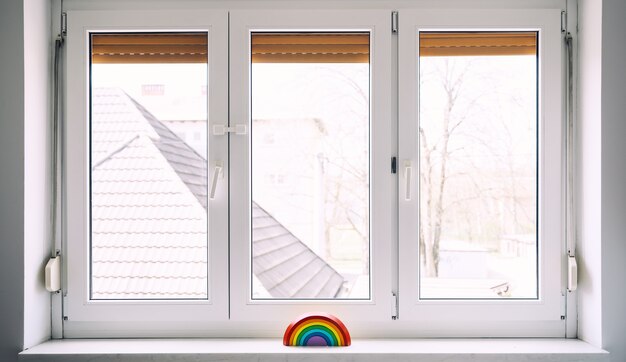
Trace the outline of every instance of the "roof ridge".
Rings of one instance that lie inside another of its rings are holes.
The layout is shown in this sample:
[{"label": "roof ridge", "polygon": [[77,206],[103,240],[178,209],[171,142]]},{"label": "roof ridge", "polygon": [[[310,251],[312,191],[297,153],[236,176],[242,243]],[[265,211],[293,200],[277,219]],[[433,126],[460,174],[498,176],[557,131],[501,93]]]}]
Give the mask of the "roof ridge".
[{"label": "roof ridge", "polygon": [[[196,198],[205,210],[208,210],[207,193],[208,182],[206,177],[207,171],[207,160],[181,138],[165,124],[150,112],[145,107],[124,91],[120,89],[123,94],[127,97],[160,138],[164,139],[168,139],[168,141],[150,139],[159,151],[189,190]],[[178,152],[174,153],[165,149],[164,145],[170,145],[174,143],[191,153],[186,155]],[[205,191],[200,193],[194,186],[199,186],[189,178],[198,177],[202,182],[200,189]],[[184,158],[190,162],[184,164],[175,158]]]},{"label": "roof ridge", "polygon": [[112,158],[113,156],[122,151],[126,148],[134,141],[140,137],[140,136],[141,135],[137,134],[132,137],[124,142],[118,147],[111,151],[104,157],[92,165],[92,170],[95,170],[96,168]]},{"label": "roof ridge", "polygon": [[[140,111],[149,122],[153,121],[164,128],[168,132],[168,136],[180,141],[180,144],[184,145],[184,147],[192,152],[199,158],[203,160],[207,160],[203,156],[199,154],[196,150],[191,147],[173,131],[162,121],[160,120],[149,111],[141,104],[132,97],[126,93],[127,92],[122,91],[133,103]],[[151,122],[151,126],[159,133],[156,129]]]}]

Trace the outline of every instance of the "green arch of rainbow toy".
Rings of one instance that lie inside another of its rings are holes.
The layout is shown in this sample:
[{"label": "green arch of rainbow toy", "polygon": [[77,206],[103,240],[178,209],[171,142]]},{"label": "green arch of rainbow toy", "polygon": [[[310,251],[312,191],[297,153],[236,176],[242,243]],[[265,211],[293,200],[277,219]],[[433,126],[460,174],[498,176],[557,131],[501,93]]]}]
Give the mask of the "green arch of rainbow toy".
[{"label": "green arch of rainbow toy", "polygon": [[297,319],[288,326],[284,334],[283,343],[286,346],[349,346],[351,343],[350,335],[346,327],[337,317],[326,314],[308,314]]}]

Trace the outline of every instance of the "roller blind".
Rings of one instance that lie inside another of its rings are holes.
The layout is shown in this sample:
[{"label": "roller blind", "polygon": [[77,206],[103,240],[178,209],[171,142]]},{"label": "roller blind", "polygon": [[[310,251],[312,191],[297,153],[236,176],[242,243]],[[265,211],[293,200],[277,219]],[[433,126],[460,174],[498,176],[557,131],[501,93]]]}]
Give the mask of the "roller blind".
[{"label": "roller blind", "polygon": [[92,63],[207,63],[207,33],[151,33],[139,34],[92,34],[91,45]]},{"label": "roller blind", "polygon": [[472,56],[495,55],[536,55],[537,51],[537,32],[478,32],[474,33],[464,32],[421,32],[419,36],[419,46],[420,56]]},{"label": "roller blind", "polygon": [[253,33],[251,43],[252,63],[369,63],[369,33]]},{"label": "roller blind", "polygon": [[[258,63],[369,63],[369,33],[252,33],[252,62]],[[207,33],[194,33],[158,34],[92,34],[92,63],[207,63]],[[513,33],[499,32],[469,33],[451,32],[420,32],[420,56],[467,56],[490,55],[535,55],[537,50],[537,34],[533,32],[517,32]]]}]

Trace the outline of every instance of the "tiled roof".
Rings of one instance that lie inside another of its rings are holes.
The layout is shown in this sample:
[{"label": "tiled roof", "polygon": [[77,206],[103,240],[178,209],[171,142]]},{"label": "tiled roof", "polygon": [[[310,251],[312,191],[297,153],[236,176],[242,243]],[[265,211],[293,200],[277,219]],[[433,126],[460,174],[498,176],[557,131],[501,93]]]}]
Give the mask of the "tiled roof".
[{"label": "tiled roof", "polygon": [[277,298],[335,298],[340,291],[344,281],[343,277],[281,224],[258,205],[253,202],[252,216],[253,228],[252,236],[253,240],[253,265],[255,274],[272,297]]},{"label": "tiled roof", "polygon": [[[92,297],[96,299],[171,298],[205,298],[207,294],[207,227],[206,198],[202,204],[201,186],[194,189],[197,193],[192,193],[180,171],[184,163],[190,164],[195,173],[187,178],[195,182],[206,168],[206,162],[187,148],[181,140],[119,89],[94,89],[92,97],[92,234]],[[182,149],[178,157],[179,163],[169,160],[175,158],[170,150]]]},{"label": "tiled roof", "polygon": [[[207,161],[133,99],[117,88],[95,88],[92,95],[92,199],[92,297],[96,299],[132,299],[205,298],[207,294]],[[318,256],[261,207],[253,202],[253,263],[256,276],[272,298],[332,298],[338,295],[344,278]]]},{"label": "tiled roof", "polygon": [[165,125],[158,120],[141,105],[131,98],[131,100],[154,129],[160,137],[153,142],[161,153],[167,160],[190,190],[196,197],[203,207],[207,209],[207,161],[190,147]]}]

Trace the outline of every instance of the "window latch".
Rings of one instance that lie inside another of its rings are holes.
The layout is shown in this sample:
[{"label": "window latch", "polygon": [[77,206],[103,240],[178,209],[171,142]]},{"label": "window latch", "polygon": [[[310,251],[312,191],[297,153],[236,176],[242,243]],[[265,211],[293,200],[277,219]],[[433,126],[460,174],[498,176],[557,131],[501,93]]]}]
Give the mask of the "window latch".
[{"label": "window latch", "polygon": [[67,13],[65,12],[64,11],[61,15],[61,37],[65,37],[67,34]]},{"label": "window latch", "polygon": [[398,11],[392,11],[392,20],[391,18],[392,33],[398,33]]},{"label": "window latch", "polygon": [[237,135],[246,135],[247,133],[247,125],[240,124],[238,125],[233,126],[219,125],[214,125],[213,128],[213,135],[217,136],[221,136],[226,134],[227,133],[233,133]]}]

